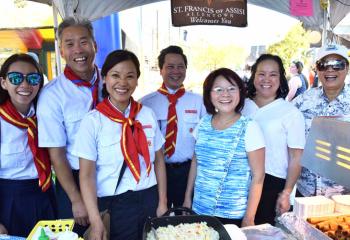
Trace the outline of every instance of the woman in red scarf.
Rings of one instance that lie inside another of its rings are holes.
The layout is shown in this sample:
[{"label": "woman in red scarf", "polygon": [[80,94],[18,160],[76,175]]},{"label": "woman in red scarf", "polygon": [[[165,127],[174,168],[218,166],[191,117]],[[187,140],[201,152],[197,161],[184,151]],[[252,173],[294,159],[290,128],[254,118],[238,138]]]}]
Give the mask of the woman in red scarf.
[{"label": "woman in red scarf", "polygon": [[131,52],[124,50],[116,50],[108,55],[101,71],[104,83],[104,89],[105,99],[82,120],[73,149],[73,153],[80,158],[80,183],[82,195],[87,208],[92,231],[89,239],[107,239],[107,232],[102,222],[99,212],[108,209],[111,215],[110,228],[110,239],[120,239],[137,240],[142,239],[142,230],[147,217],[159,216],[167,210],[166,191],[166,177],[164,160],[161,148],[164,142],[153,112],[150,108],[143,106],[131,97],[136,88],[140,74],[140,65],[136,56]]},{"label": "woman in red scarf", "polygon": [[56,213],[53,191],[51,185],[51,166],[47,150],[38,147],[38,137],[36,115],[36,106],[38,93],[43,85],[43,75],[40,67],[36,61],[30,56],[26,54],[14,54],[5,61],[0,70],[0,79],[1,83],[0,94],[0,130],[1,136],[0,143],[0,224],[0,233],[6,233],[19,236],[27,237],[31,230],[39,220],[55,219]]}]

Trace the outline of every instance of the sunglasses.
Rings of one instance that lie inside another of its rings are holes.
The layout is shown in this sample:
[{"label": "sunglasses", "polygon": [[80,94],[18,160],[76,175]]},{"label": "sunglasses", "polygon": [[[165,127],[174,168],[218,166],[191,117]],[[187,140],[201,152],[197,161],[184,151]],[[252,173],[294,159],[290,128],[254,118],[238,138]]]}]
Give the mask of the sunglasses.
[{"label": "sunglasses", "polygon": [[26,78],[27,83],[32,86],[36,86],[37,85],[42,81],[42,77],[41,74],[37,73],[29,73],[25,75],[19,72],[9,72],[8,74],[7,72],[7,77],[11,83],[11,84],[16,85],[20,85]]},{"label": "sunglasses", "polygon": [[325,71],[330,67],[335,71],[340,71],[345,69],[347,65],[345,60],[329,60],[327,61],[318,61],[316,64],[316,66],[317,70],[321,71]]}]

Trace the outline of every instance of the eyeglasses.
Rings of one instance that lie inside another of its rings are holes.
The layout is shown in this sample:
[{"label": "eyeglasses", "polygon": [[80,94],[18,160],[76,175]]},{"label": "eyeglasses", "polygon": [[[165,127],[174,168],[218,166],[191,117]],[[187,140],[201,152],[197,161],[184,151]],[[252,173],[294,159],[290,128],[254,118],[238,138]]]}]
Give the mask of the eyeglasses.
[{"label": "eyeglasses", "polygon": [[316,64],[316,66],[317,70],[321,71],[325,71],[330,67],[335,71],[340,71],[345,69],[347,64],[345,60],[329,60],[327,61],[318,61]]},{"label": "eyeglasses", "polygon": [[24,77],[25,78],[28,84],[32,86],[36,86],[37,85],[42,81],[42,77],[41,74],[37,73],[29,73],[25,75],[19,72],[9,72],[8,74],[7,72],[7,77],[12,84],[15,85],[19,85],[24,81]]},{"label": "eyeglasses", "polygon": [[231,87],[224,88],[220,87],[216,87],[212,89],[213,92],[219,95],[223,94],[225,91],[230,94],[237,93],[235,92],[239,91],[239,88],[236,86],[229,86]]}]

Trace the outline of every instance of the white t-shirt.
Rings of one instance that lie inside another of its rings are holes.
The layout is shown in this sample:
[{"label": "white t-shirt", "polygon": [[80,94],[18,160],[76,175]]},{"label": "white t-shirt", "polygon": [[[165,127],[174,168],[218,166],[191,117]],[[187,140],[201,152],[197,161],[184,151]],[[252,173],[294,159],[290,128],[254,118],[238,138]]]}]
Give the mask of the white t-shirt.
[{"label": "white t-shirt", "polygon": [[243,115],[250,117],[258,123],[264,135],[266,145],[265,152],[265,172],[276,177],[285,179],[287,176],[288,163],[289,157],[287,148],[304,149],[305,143],[305,125],[304,118],[300,111],[290,103],[280,98],[271,103],[260,108],[250,99],[246,99],[244,108],[242,112]]},{"label": "white t-shirt", "polygon": [[136,120],[140,121],[143,127],[147,139],[152,167],[149,176],[147,176],[145,163],[143,157],[139,155],[141,171],[141,177],[139,183],[137,183],[128,167],[127,167],[115,194],[115,191],[118,179],[124,160],[120,144],[122,129],[121,124],[112,121],[97,110],[90,111],[83,119],[76,136],[79,141],[75,142],[72,152],[75,156],[96,162],[96,176],[97,196],[100,197],[123,193],[129,190],[136,191],[146,189],[153,186],[157,183],[154,168],[155,152],[161,148],[164,142],[164,139],[160,131],[153,111],[144,105],[136,117]]},{"label": "white t-shirt", "polygon": [[[183,162],[193,158],[194,148],[195,140],[193,137],[192,133],[194,129],[202,117],[206,112],[205,106],[203,104],[203,100],[201,96],[190,92],[186,91],[184,95],[180,98],[178,100],[176,104],[177,121],[178,125],[177,138],[175,150],[174,154],[168,159],[165,159],[167,163]],[[166,135],[166,131],[168,110],[169,102],[166,96],[158,92],[154,92],[150,94],[143,97],[140,101],[143,105],[150,107],[154,112],[157,118],[160,129],[164,137]]]},{"label": "white t-shirt", "polygon": [[[66,155],[72,169],[79,170],[79,161],[77,157],[72,155],[72,147],[76,139],[75,135],[78,130],[80,122],[87,112],[91,110],[92,103],[93,101],[90,89],[86,87],[79,87],[66,78],[63,73],[62,74],[44,86],[40,94],[37,110],[39,138],[39,147],[66,147]],[[103,81],[100,80],[99,85],[99,89],[102,89]],[[99,100],[102,101],[101,91],[99,91]],[[93,79],[97,79],[97,73],[96,72]]]}]

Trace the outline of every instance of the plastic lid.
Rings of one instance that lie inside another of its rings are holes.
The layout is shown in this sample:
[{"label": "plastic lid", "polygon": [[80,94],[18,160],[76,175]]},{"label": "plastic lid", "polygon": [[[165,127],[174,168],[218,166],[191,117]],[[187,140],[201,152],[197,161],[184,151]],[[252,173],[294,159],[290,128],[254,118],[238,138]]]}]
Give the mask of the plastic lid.
[{"label": "plastic lid", "polygon": [[345,205],[349,205],[350,207],[350,195],[333,195],[332,198],[335,202],[341,204]]}]

